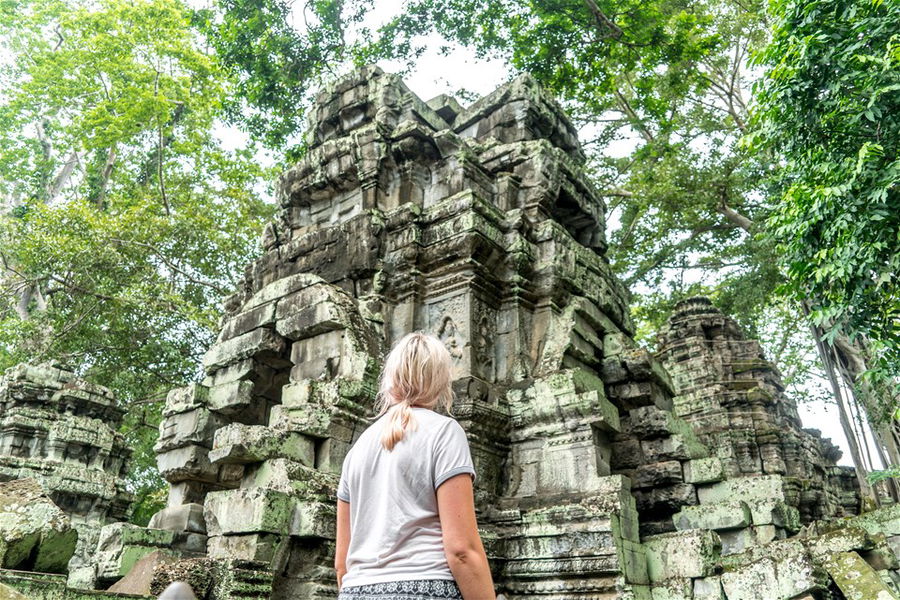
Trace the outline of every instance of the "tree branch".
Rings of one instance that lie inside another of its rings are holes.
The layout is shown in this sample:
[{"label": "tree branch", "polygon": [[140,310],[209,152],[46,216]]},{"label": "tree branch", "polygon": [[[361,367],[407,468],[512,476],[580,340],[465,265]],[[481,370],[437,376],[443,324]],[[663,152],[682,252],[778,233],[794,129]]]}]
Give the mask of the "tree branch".
[{"label": "tree branch", "polygon": [[585,3],[593,16],[600,26],[610,32],[609,37],[619,40],[623,37],[624,33],[622,29],[605,14],[602,11],[597,4],[595,0],[585,0]]},{"label": "tree branch", "polygon": [[167,267],[181,275],[192,283],[212,289],[222,295],[227,295],[229,291],[211,282],[198,279],[178,266],[166,257],[164,253],[158,248],[151,244],[134,240],[126,240],[112,237],[110,241],[125,244],[129,244],[146,248],[152,251]]},{"label": "tree branch", "polygon": [[723,200],[717,208],[718,212],[725,216],[726,219],[734,225],[748,232],[750,232],[753,225],[753,221],[747,217],[741,214],[726,204]]}]

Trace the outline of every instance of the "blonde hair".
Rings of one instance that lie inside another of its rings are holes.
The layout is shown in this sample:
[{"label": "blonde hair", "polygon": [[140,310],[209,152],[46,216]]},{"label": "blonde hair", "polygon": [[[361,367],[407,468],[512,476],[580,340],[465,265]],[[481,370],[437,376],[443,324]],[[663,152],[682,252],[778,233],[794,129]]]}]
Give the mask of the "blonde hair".
[{"label": "blonde hair", "polygon": [[402,439],[407,429],[415,430],[416,426],[411,408],[415,406],[432,409],[440,405],[449,413],[453,400],[451,366],[451,357],[446,347],[434,336],[420,332],[415,332],[406,335],[398,341],[386,358],[378,394],[379,406],[378,417],[389,412],[381,439],[383,446],[390,451]]}]

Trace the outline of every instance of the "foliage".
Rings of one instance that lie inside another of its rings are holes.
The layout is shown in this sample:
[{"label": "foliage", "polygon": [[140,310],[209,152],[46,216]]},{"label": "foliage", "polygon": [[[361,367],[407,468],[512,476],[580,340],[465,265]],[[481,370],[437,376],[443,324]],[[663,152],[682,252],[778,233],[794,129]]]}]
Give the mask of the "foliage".
[{"label": "foliage", "polygon": [[900,140],[900,4],[875,0],[777,0],[772,4],[775,20],[771,42],[756,60],[766,71],[758,87],[753,135],[748,139],[756,152],[768,151],[784,159],[774,175],[781,197],[768,227],[788,274],[787,292],[800,300],[810,299],[814,321],[826,329],[829,340],[843,329],[867,340],[874,355],[876,368],[893,378],[900,369]]},{"label": "foliage", "polygon": [[873,471],[867,475],[870,483],[876,483],[880,481],[884,481],[890,479],[900,479],[900,466],[896,466],[885,469]]},{"label": "foliage", "polygon": [[344,39],[344,29],[351,23],[360,21],[368,6],[362,2],[348,11],[343,0],[316,0],[299,7],[293,2],[282,0],[218,0],[213,8],[196,11],[194,20],[216,52],[218,60],[235,76],[236,84],[225,105],[230,122],[240,125],[268,147],[284,153],[290,158],[302,151],[303,145],[295,139],[305,126],[303,118],[311,96],[322,83],[324,77],[336,75],[335,67],[341,65],[348,49]]},{"label": "foliage", "polygon": [[0,368],[25,360],[59,359],[85,371],[93,381],[113,388],[122,402],[131,408],[124,430],[136,451],[130,485],[142,496],[161,485],[151,450],[159,411],[145,409],[168,389],[196,377],[199,357],[212,339],[221,300],[254,252],[261,225],[274,209],[260,199],[261,182],[269,175],[256,164],[253,148],[225,151],[213,132],[231,81],[190,28],[190,11],[177,0],[105,0],[98,2],[28,1],[3,5],[0,42],[10,59],[0,70],[0,187],[5,207],[0,223]]}]

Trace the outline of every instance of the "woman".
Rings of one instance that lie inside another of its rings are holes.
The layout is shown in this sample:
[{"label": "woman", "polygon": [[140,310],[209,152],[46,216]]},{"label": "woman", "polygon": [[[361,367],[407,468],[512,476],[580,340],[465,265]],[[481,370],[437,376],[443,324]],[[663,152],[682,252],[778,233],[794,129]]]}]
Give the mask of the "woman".
[{"label": "woman", "polygon": [[423,600],[457,598],[468,600],[494,600],[493,584],[485,552],[477,530],[473,494],[474,470],[464,429],[453,419],[432,410],[440,405],[448,412],[452,401],[450,353],[436,337],[417,332],[404,336],[386,358],[379,392],[380,408],[378,420],[365,430],[344,459],[338,491],[336,566],[340,600]]}]

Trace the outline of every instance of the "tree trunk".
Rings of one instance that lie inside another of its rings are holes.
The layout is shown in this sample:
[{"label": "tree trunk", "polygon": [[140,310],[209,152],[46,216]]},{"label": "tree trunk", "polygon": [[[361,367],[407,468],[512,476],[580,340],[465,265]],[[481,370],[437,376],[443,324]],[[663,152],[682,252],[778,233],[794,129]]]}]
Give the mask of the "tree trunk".
[{"label": "tree trunk", "polygon": [[52,202],[59,194],[70,178],[75,166],[79,160],[79,156],[77,151],[73,151],[70,155],[68,159],[54,179],[48,193],[48,202]]},{"label": "tree trunk", "polygon": [[104,166],[101,172],[100,177],[93,200],[95,206],[99,209],[103,208],[109,181],[117,156],[117,147],[114,143],[109,149]]},{"label": "tree trunk", "polygon": [[[819,327],[811,324],[810,329],[838,406],[839,419],[849,447],[860,489],[862,504],[866,505],[866,499],[878,506],[878,500],[867,478],[864,461],[851,420],[847,406],[841,389],[833,359],[823,339],[823,333]],[[809,315],[808,308],[804,302],[804,311],[808,319]]]},{"label": "tree trunk", "polygon": [[[838,370],[848,388],[852,390],[868,421],[876,440],[875,446],[881,461],[885,467],[900,466],[900,430],[896,421],[892,419],[885,421],[880,413],[879,406],[895,407],[900,405],[900,398],[896,397],[889,386],[873,386],[863,380],[862,375],[867,369],[868,348],[862,338],[852,342],[849,337],[839,333],[834,338],[833,350]],[[900,501],[900,486],[896,480],[888,479],[885,486],[895,502]]]}]

